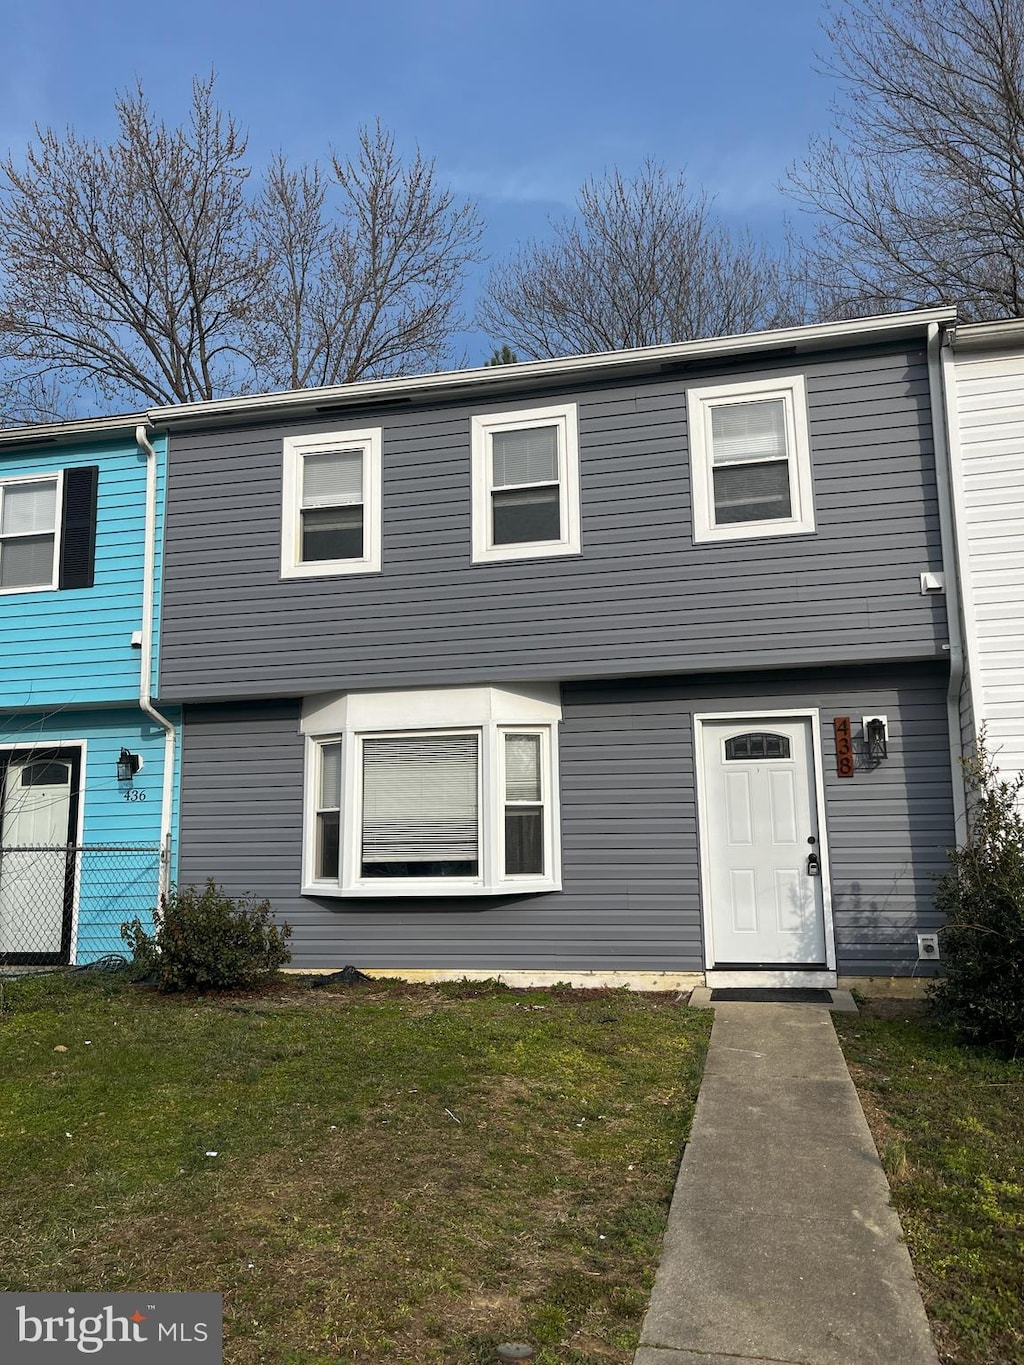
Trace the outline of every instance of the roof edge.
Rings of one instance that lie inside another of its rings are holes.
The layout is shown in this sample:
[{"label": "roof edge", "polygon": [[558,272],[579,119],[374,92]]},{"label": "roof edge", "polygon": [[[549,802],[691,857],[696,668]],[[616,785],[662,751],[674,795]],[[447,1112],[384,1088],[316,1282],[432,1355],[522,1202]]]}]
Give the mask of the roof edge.
[{"label": "roof edge", "polygon": [[[217,422],[256,416],[314,413],[321,407],[356,407],[396,399],[428,398],[476,389],[510,391],[551,380],[594,377],[655,369],[665,365],[777,350],[811,351],[846,342],[866,342],[876,337],[912,336],[934,324],[955,325],[956,306],[944,306],[827,323],[806,325],[617,351],[600,352],[499,366],[486,366],[308,389],[276,392],[157,407],[129,414],[0,428],[0,450],[34,444],[71,443],[105,435],[133,434],[138,425],[162,428],[206,420]],[[1010,338],[1024,337],[1024,321],[960,327],[956,338],[970,348],[999,339],[994,329],[1003,329]],[[984,343],[973,336],[988,328]]]},{"label": "roof edge", "polygon": [[138,425],[150,426],[148,413],[144,411],[134,414],[121,414],[108,417],[91,418],[0,428],[0,453],[7,448],[36,444],[58,444],[62,442],[71,443],[102,435],[133,435]]},{"label": "roof edge", "polygon": [[957,325],[955,347],[956,352],[990,349],[1001,346],[1024,344],[1024,319],[1004,319],[995,321]]},{"label": "roof edge", "polygon": [[647,347],[517,363],[509,366],[488,366],[309,389],[230,398],[150,409],[147,415],[154,426],[168,427],[201,419],[222,420],[249,415],[288,414],[325,407],[370,406],[376,401],[456,393],[475,388],[519,388],[547,380],[598,375],[737,354],[794,348],[810,351],[845,341],[863,342],[877,336],[913,335],[933,324],[955,324],[957,313],[954,305],[843,321],[770,330]]}]

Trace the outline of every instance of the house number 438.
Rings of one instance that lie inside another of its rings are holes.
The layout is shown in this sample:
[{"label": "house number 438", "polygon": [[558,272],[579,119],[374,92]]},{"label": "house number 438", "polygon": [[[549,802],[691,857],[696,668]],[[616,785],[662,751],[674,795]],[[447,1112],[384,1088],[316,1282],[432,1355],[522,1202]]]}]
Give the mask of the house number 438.
[{"label": "house number 438", "polygon": [[147,800],[146,792],[132,788],[127,790],[123,794],[123,799],[128,802],[138,802]]}]

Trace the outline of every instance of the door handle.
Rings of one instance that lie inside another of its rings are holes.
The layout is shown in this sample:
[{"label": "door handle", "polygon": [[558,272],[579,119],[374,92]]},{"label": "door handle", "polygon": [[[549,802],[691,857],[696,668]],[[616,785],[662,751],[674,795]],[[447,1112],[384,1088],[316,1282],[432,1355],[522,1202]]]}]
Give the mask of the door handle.
[{"label": "door handle", "polygon": [[820,876],[820,861],[817,853],[813,851],[808,855],[807,862],[807,875],[812,876]]}]

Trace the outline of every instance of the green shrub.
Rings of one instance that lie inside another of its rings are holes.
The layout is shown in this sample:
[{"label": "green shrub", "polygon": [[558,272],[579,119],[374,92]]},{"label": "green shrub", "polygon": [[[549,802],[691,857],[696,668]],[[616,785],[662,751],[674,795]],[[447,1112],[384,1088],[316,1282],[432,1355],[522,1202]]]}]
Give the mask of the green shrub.
[{"label": "green shrub", "polygon": [[271,907],[267,899],[257,903],[253,897],[231,898],[209,878],[204,887],[174,888],[154,914],[154,933],[146,932],[138,918],[121,926],[121,936],[131,947],[136,975],[154,978],[160,990],[168,992],[195,989],[230,989],[252,986],[266,980],[291,959],[286,940],[292,935],[289,925],[277,926],[271,922]]},{"label": "green shrub", "polygon": [[963,762],[969,797],[969,833],[963,845],[949,853],[950,868],[939,884],[935,900],[947,919],[939,935],[946,975],[931,986],[929,996],[932,1012],[973,1042],[994,1044],[1016,1053],[1024,1049],[1024,820],[1018,799],[1024,784],[1024,774],[1012,782],[1004,781],[980,737],[976,756]]}]

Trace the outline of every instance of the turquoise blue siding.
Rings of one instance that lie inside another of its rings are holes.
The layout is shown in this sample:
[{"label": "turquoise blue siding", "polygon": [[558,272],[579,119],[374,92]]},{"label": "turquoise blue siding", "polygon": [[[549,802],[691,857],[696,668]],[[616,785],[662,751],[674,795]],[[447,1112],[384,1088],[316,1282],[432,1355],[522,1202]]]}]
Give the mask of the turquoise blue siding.
[{"label": "turquoise blue siding", "polygon": [[[87,849],[79,858],[77,882],[77,928],[72,961],[87,962],[107,953],[126,951],[119,931],[121,922],[137,916],[150,925],[158,887],[160,825],[164,756],[164,731],[146,720],[136,707],[104,710],[67,710],[0,717],[0,747],[39,748],[85,744],[80,821],[81,834],[72,830],[72,837]],[[122,746],[140,755],[144,764],[130,785],[142,799],[125,800],[129,785],[117,781],[116,764]],[[172,879],[177,861],[176,841],[172,839]],[[172,830],[177,828],[177,789],[172,816]],[[167,716],[178,725],[181,714],[173,710]],[[102,852],[102,844],[122,851]]]},{"label": "turquoise blue siding", "polygon": [[[91,589],[21,592],[0,595],[0,708],[41,709],[56,706],[77,706],[128,702],[139,695],[140,650],[131,646],[131,634],[141,628],[144,549],[146,460],[132,438],[97,443],[8,450],[0,453],[0,478],[49,473],[77,466],[99,466],[95,584]],[[153,437],[158,457],[157,541],[153,685],[156,692],[164,499],[166,480],[166,439]]]}]

